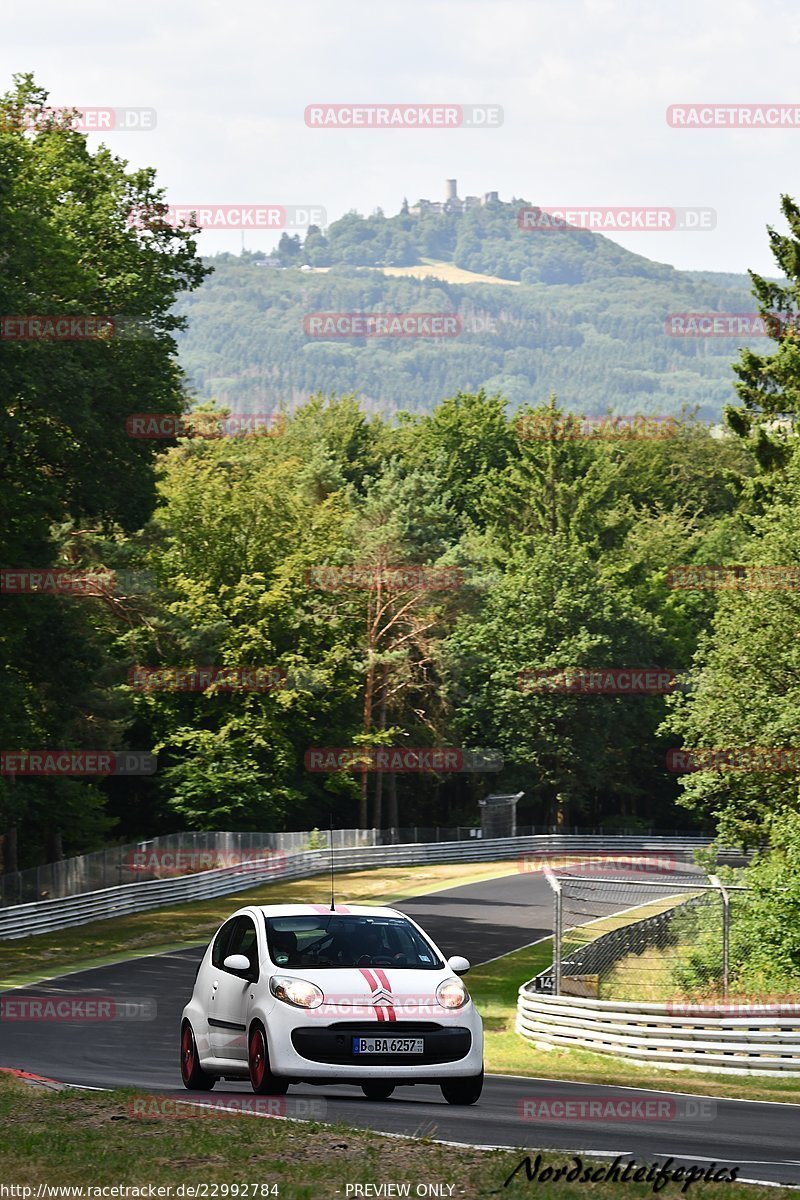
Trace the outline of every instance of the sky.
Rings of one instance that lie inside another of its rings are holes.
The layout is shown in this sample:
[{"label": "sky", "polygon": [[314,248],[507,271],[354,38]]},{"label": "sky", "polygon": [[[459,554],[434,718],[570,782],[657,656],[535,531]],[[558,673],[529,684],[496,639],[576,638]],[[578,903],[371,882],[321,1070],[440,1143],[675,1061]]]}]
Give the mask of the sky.
[{"label": "sky", "polygon": [[[106,0],[39,0],[5,8],[0,49],[0,91],[10,87],[13,73],[32,71],[55,105],[155,109],[155,129],[104,133],[102,140],[134,167],[152,166],[172,205],[293,205],[323,208],[330,222],[348,211],[396,213],[404,197],[442,199],[446,178],[457,178],[459,195],[497,191],[503,201],[522,196],[536,205],[575,208],[640,207],[713,209],[713,229],[612,232],[613,240],[650,258],[686,269],[775,273],[765,226],[783,227],[778,205],[781,192],[798,195],[800,6],[790,0],[675,0],[667,5],[630,0],[411,0],[400,4],[339,0],[179,0],[113,5]],[[490,128],[311,128],[304,119],[309,104],[428,104],[501,106],[503,122]],[[782,128],[674,128],[666,120],[671,104],[797,104],[798,123]],[[242,234],[207,230],[199,238],[201,253],[241,250]],[[249,230],[247,249],[270,249],[278,235]]]}]

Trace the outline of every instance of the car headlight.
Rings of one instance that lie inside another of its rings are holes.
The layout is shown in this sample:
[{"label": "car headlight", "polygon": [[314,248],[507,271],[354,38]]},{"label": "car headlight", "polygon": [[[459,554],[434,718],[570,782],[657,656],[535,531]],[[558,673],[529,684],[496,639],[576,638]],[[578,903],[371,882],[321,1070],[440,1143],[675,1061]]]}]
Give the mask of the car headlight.
[{"label": "car headlight", "polygon": [[324,999],[323,991],[312,982],[294,977],[276,975],[270,978],[270,992],[279,1000],[299,1008],[310,1009],[319,1007]]},{"label": "car headlight", "polygon": [[457,976],[442,981],[436,989],[436,1001],[443,1007],[447,1009],[457,1009],[463,1007],[470,999],[468,991],[462,981]]}]

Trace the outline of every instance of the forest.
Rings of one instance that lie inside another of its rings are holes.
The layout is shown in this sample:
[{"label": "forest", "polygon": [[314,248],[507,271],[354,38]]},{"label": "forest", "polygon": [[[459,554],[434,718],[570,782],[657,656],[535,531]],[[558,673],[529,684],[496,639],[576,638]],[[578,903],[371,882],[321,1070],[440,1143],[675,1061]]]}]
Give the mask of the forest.
[{"label": "forest", "polygon": [[[520,822],[566,828],[705,830],[739,846],[796,836],[797,588],[800,467],[794,431],[800,369],[794,323],[765,317],[797,311],[800,212],[788,195],[780,203],[789,232],[769,234],[780,282],[753,276],[751,305],[764,315],[770,341],[735,360],[724,426],[687,413],[666,423],[641,416],[625,424],[552,394],[515,406],[503,392],[454,386],[430,411],[371,411],[356,394],[315,390],[262,426],[194,396],[176,361],[181,300],[208,276],[191,229],[173,229],[156,218],[134,230],[124,214],[162,201],[153,173],[133,170],[58,122],[31,80],[3,99],[0,288],[7,313],[65,313],[125,313],[149,336],[6,340],[0,360],[5,497],[0,516],[3,582],[0,816],[5,870],[116,841],[183,829],[309,829],[332,820],[341,827],[476,824],[478,800],[490,791],[521,791]],[[158,767],[145,773],[24,774],[19,757],[48,751],[141,754]],[[29,113],[38,103],[41,121],[31,137]]]},{"label": "forest", "polygon": [[[346,215],[322,231],[312,226],[304,236],[284,232],[274,253],[219,254],[204,261],[213,270],[199,289],[180,298],[175,311],[188,318],[188,328],[178,336],[179,357],[193,391],[201,400],[218,400],[238,412],[296,406],[312,392],[355,394],[365,411],[430,413],[442,399],[459,391],[501,393],[512,407],[544,401],[555,391],[564,407],[589,414],[642,412],[676,416],[688,409],[708,422],[719,422],[734,380],[730,364],[741,346],[764,345],[751,323],[714,336],[678,336],[688,325],[686,314],[755,314],[748,278],[743,275],[681,271],[634,254],[599,234],[575,229],[549,233],[521,230],[517,215],[528,201],[517,200],[448,215]],[[329,337],[315,332],[315,313],[379,314],[430,313],[456,315],[457,334],[438,338],[375,336]],[[413,270],[422,277],[385,273]]]}]

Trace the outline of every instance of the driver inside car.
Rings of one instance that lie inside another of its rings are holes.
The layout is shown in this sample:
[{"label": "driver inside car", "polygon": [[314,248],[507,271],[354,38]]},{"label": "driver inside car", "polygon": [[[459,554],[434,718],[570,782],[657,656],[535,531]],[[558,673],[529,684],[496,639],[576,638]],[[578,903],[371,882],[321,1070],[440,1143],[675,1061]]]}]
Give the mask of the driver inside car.
[{"label": "driver inside car", "polygon": [[357,936],[357,951],[358,956],[355,961],[356,966],[368,966],[377,960],[389,964],[395,961],[405,961],[405,955],[392,953],[394,952],[385,946],[381,929],[377,926],[370,924]]},{"label": "driver inside car", "polygon": [[380,930],[372,924],[355,926],[349,922],[334,930],[327,954],[338,966],[359,966],[370,965],[375,957],[391,958],[383,946],[383,940]]},{"label": "driver inside car", "polygon": [[299,966],[299,957],[297,953],[297,935],[291,930],[276,930],[272,932],[271,945],[271,953],[276,965]]}]

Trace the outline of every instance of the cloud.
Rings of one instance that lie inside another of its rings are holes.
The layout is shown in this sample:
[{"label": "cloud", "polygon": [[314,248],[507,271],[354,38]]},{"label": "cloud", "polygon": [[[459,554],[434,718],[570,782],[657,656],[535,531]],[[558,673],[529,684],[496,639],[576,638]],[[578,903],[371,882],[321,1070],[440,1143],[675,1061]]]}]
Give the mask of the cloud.
[{"label": "cloud", "polygon": [[[173,203],[314,203],[333,219],[349,209],[397,211],[403,196],[442,196],[445,178],[457,177],[461,194],[496,190],[544,204],[630,204],[712,206],[719,212],[716,231],[702,234],[640,234],[618,239],[630,249],[686,268],[726,270],[773,270],[763,227],[776,218],[778,194],[791,188],[800,131],[680,131],[666,126],[666,106],[681,101],[800,101],[795,82],[800,13],[786,0],[765,7],[750,0],[679,0],[668,6],[643,6],[639,0],[439,0],[367,7],[361,0],[278,2],[205,0],[171,6],[145,0],[132,7],[82,0],[70,6],[42,0],[35,7],[13,6],[5,15],[0,74],[6,84],[14,71],[33,70],[57,103],[156,107],[158,126],[152,133],[115,133],[106,141],[134,165],[154,165]],[[305,105],[317,101],[498,103],[505,109],[504,125],[497,130],[311,130],[302,123]],[[239,249],[238,233],[202,235],[202,250]],[[262,233],[247,238],[251,248],[275,241]]]}]

